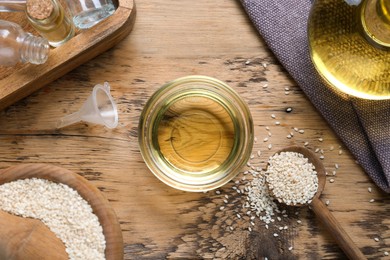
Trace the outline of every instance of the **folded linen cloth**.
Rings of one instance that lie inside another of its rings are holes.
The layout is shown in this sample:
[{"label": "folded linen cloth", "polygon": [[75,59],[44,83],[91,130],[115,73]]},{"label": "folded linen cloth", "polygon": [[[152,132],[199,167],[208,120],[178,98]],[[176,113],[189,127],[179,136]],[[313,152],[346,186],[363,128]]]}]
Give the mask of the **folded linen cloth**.
[{"label": "folded linen cloth", "polygon": [[390,193],[390,100],[374,101],[355,98],[342,93],[338,93],[323,84],[313,65],[309,55],[307,32],[307,23],[312,2],[308,0],[241,0],[245,10],[258,31],[280,62],[294,79],[322,115],[341,139],[374,182],[385,192]]}]

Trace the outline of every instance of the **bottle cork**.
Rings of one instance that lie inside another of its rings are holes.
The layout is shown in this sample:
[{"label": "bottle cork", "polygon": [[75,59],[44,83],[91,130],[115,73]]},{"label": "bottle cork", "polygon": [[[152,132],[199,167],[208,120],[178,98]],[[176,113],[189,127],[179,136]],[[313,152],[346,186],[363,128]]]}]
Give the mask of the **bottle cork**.
[{"label": "bottle cork", "polygon": [[33,18],[35,19],[42,20],[48,18],[52,13],[54,8],[53,4],[51,0],[27,0],[26,5],[27,9],[27,13]]}]

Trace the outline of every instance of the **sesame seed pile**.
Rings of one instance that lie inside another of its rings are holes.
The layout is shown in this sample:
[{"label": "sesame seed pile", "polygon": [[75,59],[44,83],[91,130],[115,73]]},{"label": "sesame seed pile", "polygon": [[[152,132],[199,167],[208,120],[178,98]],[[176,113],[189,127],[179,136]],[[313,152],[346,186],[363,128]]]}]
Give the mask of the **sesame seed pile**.
[{"label": "sesame seed pile", "polygon": [[305,204],[309,203],[314,196],[318,189],[318,180],[317,173],[313,164],[310,163],[302,154],[294,152],[283,152],[273,155],[269,160],[269,165],[266,172],[266,179],[269,189],[280,203],[284,203],[288,205],[292,205]]},{"label": "sesame seed pile", "polygon": [[105,239],[102,228],[97,217],[92,211],[91,206],[73,189],[66,185],[56,183],[42,179],[33,178],[31,179],[18,180],[0,185],[0,209],[12,214],[24,217],[28,217],[41,220],[65,245],[69,259],[92,260],[105,259],[104,253],[105,249]]},{"label": "sesame seed pile", "polygon": [[272,216],[274,215],[274,211],[278,210],[278,208],[272,197],[271,198],[270,193],[266,184],[266,180],[265,175],[263,171],[262,171],[254,175],[258,175],[250,182],[250,186],[247,190],[247,194],[251,210],[264,222],[268,224],[273,220]]}]

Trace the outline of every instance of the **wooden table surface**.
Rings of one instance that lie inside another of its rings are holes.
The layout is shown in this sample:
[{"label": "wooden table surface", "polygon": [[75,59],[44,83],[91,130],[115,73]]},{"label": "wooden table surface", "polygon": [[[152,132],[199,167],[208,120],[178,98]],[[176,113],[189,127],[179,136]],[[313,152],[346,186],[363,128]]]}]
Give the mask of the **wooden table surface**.
[{"label": "wooden table surface", "polygon": [[[0,168],[27,163],[48,163],[71,170],[85,177],[102,191],[116,212],[123,232],[125,259],[264,259],[344,259],[345,255],[309,208],[285,208],[289,216],[273,223],[266,229],[262,221],[255,219],[253,227],[248,217],[237,218],[237,214],[245,215],[242,205],[246,198],[246,194],[239,194],[232,188],[238,184],[244,187],[243,174],[247,167],[232,181],[218,190],[221,194],[212,191],[205,193],[193,193],[176,190],[160,182],[147,168],[140,154],[137,139],[137,131],[139,116],[147,100],[162,84],[179,77],[195,74],[211,76],[226,82],[237,91],[248,104],[253,117],[257,141],[254,145],[252,165],[264,168],[269,156],[279,149],[291,145],[302,145],[307,141],[309,149],[323,151],[323,161],[330,176],[322,196],[323,201],[329,201],[328,207],[362,252],[370,259],[390,259],[384,253],[390,250],[390,203],[389,196],[376,187],[321,116],[271,53],[248,19],[239,1],[228,0],[212,1],[183,1],[140,0],[136,2],[137,16],[132,33],[115,47],[81,66],[28,97],[0,112]],[[94,85],[108,80],[119,110],[119,126],[112,130],[100,126],[82,123],[55,131],[55,125],[60,118],[79,109],[90,94]],[[267,125],[272,135],[266,143],[262,140],[268,136]],[[304,133],[295,132],[294,128],[303,129]],[[281,226],[288,226],[287,230],[279,231]],[[291,113],[285,112],[288,107],[293,108]],[[293,131],[294,137],[286,138]]]}]

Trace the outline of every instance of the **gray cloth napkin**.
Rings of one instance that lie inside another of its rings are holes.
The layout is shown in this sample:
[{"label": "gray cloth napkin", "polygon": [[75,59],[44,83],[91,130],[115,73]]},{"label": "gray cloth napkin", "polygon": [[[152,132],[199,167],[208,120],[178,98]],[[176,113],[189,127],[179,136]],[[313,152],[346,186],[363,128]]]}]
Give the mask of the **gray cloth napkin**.
[{"label": "gray cloth napkin", "polygon": [[302,89],[314,105],[327,121],[375,183],[386,192],[390,193],[390,101],[372,101],[355,98],[341,93],[337,93],[325,86],[318,75],[311,61],[309,54],[307,35],[307,25],[309,13],[312,4],[310,0],[241,0],[246,11],[256,28],[274,54]]}]

